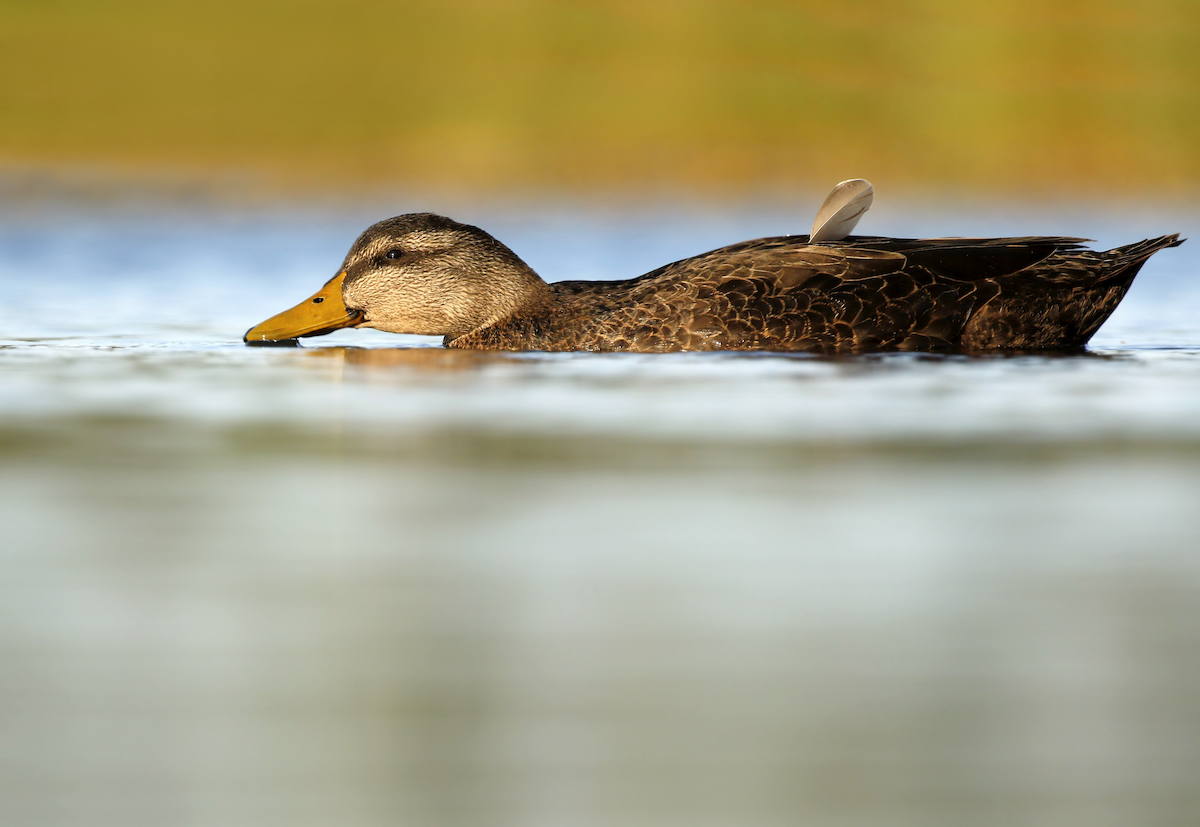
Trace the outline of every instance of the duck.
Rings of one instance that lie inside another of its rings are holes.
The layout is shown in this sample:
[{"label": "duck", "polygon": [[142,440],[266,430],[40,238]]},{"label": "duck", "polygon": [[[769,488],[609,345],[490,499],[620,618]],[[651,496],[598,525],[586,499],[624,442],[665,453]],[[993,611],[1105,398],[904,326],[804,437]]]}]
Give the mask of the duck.
[{"label": "duck", "polygon": [[336,275],[311,297],[249,329],[242,338],[246,344],[288,344],[343,328],[372,328],[393,333],[441,336],[446,348],[507,351],[803,351],[832,354],[889,351],[1063,351],[1083,348],[1125,295],[1142,265],[1156,252],[1183,243],[1177,232],[1101,252],[1086,248],[1087,239],[1063,237],[957,238],[899,238],[849,235],[874,200],[874,187],[863,178],[837,184],[818,212],[811,233],[751,239],[670,263],[638,277],[624,280],[546,282],[512,250],[480,228],[429,212],[402,215],[374,223],[355,240]]}]

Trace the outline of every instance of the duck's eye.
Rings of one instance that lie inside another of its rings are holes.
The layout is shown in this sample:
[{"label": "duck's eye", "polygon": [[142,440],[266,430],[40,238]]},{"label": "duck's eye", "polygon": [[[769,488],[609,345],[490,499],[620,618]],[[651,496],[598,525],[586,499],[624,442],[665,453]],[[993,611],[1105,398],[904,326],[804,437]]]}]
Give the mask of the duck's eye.
[{"label": "duck's eye", "polygon": [[317,304],[321,303],[325,300],[324,297],[316,297],[312,299],[312,303]]},{"label": "duck's eye", "polygon": [[404,255],[404,250],[397,248],[387,251],[384,255],[384,259],[395,260],[401,259]]}]

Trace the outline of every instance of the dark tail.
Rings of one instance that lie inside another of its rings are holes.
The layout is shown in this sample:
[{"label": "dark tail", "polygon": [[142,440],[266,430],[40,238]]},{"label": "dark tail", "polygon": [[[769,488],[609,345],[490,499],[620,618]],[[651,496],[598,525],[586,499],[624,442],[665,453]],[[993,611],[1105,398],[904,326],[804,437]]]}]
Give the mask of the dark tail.
[{"label": "dark tail", "polygon": [[1104,277],[1096,283],[1097,287],[1104,286],[1123,285],[1127,288],[1149,257],[1160,250],[1178,246],[1184,242],[1177,233],[1114,248],[1102,254],[1110,262]]},{"label": "dark tail", "polygon": [[1184,240],[1176,233],[1142,241],[1113,249],[1101,254],[1108,262],[1104,275],[1088,288],[1089,301],[1081,304],[1085,309],[1078,321],[1077,343],[1081,346],[1087,342],[1115,309],[1130,287],[1134,279],[1149,257],[1160,250],[1180,245]]}]

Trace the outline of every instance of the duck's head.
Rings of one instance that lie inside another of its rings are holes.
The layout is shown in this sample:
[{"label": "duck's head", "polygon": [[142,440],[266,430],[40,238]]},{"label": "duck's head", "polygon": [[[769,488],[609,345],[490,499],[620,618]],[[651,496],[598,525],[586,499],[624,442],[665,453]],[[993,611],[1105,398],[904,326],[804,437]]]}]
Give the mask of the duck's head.
[{"label": "duck's head", "polygon": [[549,291],[545,282],[514,253],[483,230],[431,213],[398,216],[372,225],[354,242],[337,275],[312,297],[248,330],[243,339],[248,343],[275,342],[325,334],[343,327],[368,327],[390,332],[455,337],[502,320]]}]

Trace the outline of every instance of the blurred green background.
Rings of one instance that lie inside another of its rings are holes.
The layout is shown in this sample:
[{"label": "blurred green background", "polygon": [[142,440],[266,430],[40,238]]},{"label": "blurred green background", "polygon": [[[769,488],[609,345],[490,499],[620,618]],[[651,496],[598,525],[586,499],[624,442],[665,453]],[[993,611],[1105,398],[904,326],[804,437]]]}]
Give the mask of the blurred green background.
[{"label": "blurred green background", "polygon": [[0,0],[0,163],[7,165],[88,165],[126,173],[244,171],[276,185],[314,187],[410,184],[476,190],[650,188],[704,192],[792,190],[858,175],[910,188],[978,188],[1003,193],[1193,192],[1200,181],[1200,4],[1193,0],[1006,0],[971,4],[955,0],[856,0],[852,3],[759,0],[631,1],[341,0]]}]

